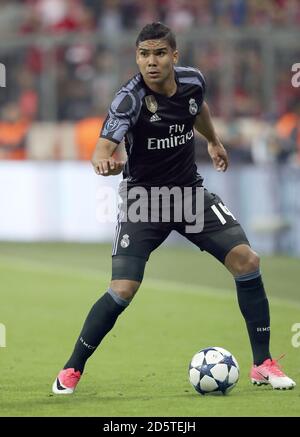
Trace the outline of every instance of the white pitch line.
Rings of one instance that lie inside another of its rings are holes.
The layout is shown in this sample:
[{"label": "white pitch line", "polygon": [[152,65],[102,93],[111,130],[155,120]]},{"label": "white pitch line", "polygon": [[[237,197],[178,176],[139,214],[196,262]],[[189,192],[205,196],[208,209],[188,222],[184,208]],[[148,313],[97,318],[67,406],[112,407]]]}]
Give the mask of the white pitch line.
[{"label": "white pitch line", "polygon": [[[0,268],[6,266],[15,270],[34,273],[37,272],[59,276],[67,276],[80,278],[86,280],[94,280],[110,281],[110,274],[100,270],[82,268],[77,266],[73,268],[64,266],[46,261],[40,261],[18,257],[11,255],[4,255],[0,254]],[[222,288],[216,288],[207,286],[191,284],[184,282],[173,281],[162,279],[149,278],[145,277],[143,284],[144,287],[149,287],[161,292],[201,295],[209,297],[229,299],[235,298],[234,283],[232,289]],[[270,297],[271,305],[282,306],[282,305],[293,308],[300,308],[300,303],[291,299],[284,299],[276,297]]]}]

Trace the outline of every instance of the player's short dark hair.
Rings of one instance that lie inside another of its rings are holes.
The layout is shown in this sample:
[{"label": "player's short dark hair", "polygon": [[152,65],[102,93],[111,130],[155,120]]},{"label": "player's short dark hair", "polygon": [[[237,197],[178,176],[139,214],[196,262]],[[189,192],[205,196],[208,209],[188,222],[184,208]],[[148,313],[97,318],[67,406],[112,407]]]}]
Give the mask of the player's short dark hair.
[{"label": "player's short dark hair", "polygon": [[173,50],[176,50],[176,40],[174,35],[170,28],[163,24],[163,23],[158,22],[155,22],[148,24],[142,29],[137,38],[136,43],[136,47],[138,47],[139,43],[147,40],[162,39],[167,41],[170,46]]}]

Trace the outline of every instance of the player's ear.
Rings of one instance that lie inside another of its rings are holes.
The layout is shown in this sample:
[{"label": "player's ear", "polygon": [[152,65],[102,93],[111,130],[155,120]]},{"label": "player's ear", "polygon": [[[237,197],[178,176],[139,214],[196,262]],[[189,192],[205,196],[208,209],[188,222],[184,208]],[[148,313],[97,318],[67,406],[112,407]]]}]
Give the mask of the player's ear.
[{"label": "player's ear", "polygon": [[136,47],[136,62],[139,66],[139,61],[141,60],[139,48],[140,47]]},{"label": "player's ear", "polygon": [[175,50],[173,53],[173,60],[174,64],[177,64],[179,56],[178,51],[179,50]]}]

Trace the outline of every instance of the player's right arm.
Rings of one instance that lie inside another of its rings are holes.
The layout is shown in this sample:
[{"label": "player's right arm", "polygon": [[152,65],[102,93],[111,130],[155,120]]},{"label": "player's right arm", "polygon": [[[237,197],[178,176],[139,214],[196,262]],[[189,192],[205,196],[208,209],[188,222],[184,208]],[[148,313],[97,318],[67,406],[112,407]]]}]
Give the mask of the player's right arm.
[{"label": "player's right arm", "polygon": [[116,175],[122,172],[126,160],[125,158],[125,154],[117,155],[116,151],[121,145],[119,146],[114,142],[105,138],[99,138],[94,151],[93,156],[91,161],[94,168],[96,174],[106,176],[112,175]]}]

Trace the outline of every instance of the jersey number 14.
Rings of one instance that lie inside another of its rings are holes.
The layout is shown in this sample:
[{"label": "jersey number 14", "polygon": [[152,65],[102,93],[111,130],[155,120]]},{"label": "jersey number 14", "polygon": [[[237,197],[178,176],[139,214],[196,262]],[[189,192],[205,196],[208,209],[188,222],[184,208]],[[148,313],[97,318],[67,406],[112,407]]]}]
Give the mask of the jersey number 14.
[{"label": "jersey number 14", "polygon": [[234,219],[232,220],[236,220],[236,218],[234,216],[226,206],[220,202],[219,201],[218,206],[215,204],[211,206],[211,208],[216,215],[220,221],[223,226],[226,222],[227,222],[223,214],[221,213],[223,213],[228,216],[230,216]]}]

